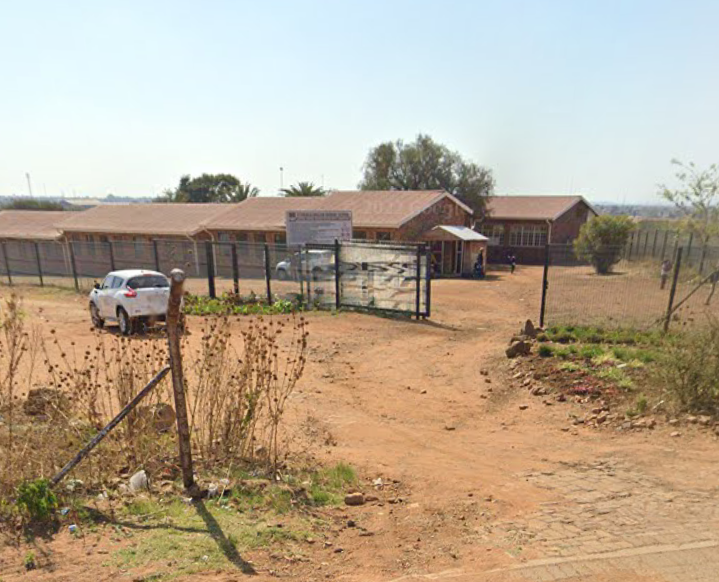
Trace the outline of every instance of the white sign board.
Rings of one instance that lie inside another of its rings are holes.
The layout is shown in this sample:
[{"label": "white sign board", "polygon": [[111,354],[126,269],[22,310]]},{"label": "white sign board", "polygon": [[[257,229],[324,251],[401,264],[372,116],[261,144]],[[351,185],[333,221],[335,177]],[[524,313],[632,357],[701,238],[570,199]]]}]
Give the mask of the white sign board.
[{"label": "white sign board", "polygon": [[309,243],[322,244],[333,244],[335,240],[344,241],[352,239],[352,211],[327,211],[303,210],[301,211],[286,211],[286,237],[288,246],[295,246]]}]

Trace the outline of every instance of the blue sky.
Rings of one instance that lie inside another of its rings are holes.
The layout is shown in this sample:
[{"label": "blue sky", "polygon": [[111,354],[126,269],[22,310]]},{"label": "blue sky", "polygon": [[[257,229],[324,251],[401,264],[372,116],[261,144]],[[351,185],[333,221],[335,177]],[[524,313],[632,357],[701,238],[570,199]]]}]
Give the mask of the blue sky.
[{"label": "blue sky", "polygon": [[182,173],[229,172],[260,187],[264,194],[274,194],[279,186],[279,167],[283,165],[285,185],[304,179],[342,190],[356,187],[368,148],[388,139],[412,139],[421,131],[494,171],[498,193],[583,193],[594,201],[657,202],[657,183],[671,181],[673,157],[705,165],[719,161],[719,37],[716,33],[719,2],[615,1],[458,1],[388,0],[139,2],[0,0],[0,194],[27,193],[25,173],[31,173],[35,194],[153,195],[176,184]]}]

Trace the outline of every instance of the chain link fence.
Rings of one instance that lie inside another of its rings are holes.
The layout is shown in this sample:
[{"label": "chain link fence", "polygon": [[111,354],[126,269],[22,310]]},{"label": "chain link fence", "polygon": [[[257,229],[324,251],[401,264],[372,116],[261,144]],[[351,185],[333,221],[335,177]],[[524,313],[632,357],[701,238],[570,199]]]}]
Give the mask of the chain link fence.
[{"label": "chain link fence", "polygon": [[[625,247],[607,249],[606,255],[618,258],[608,274],[598,274],[595,265],[578,257],[572,245],[547,245],[540,322],[549,325],[588,325],[600,327],[629,327],[650,328],[656,326],[668,327],[672,323],[689,324],[700,323],[712,316],[719,316],[719,297],[713,295],[719,276],[719,247],[706,247],[698,256],[681,246],[674,245],[670,248],[661,246],[645,253],[636,249],[637,239]],[[647,248],[654,247],[651,236]]]},{"label": "chain link fence", "polygon": [[328,246],[310,245],[292,248],[282,244],[157,239],[149,241],[78,242],[32,241],[0,241],[0,275],[7,284],[34,284],[73,287],[78,291],[88,290],[109,272],[126,269],[148,269],[168,274],[174,268],[182,268],[187,276],[186,289],[191,293],[216,297],[226,293],[233,293],[269,302],[285,299],[320,308],[354,308],[403,313],[427,318],[430,314],[431,289],[429,252],[426,245],[343,242]]}]

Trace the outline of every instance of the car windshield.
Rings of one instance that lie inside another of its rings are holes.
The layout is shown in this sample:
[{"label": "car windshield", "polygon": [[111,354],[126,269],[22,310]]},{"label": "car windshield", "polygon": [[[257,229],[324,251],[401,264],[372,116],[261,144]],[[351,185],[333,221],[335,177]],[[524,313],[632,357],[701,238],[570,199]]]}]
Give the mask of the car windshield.
[{"label": "car windshield", "polygon": [[127,283],[127,287],[133,289],[160,288],[165,288],[169,287],[169,282],[167,278],[161,275],[142,275],[131,278]]}]

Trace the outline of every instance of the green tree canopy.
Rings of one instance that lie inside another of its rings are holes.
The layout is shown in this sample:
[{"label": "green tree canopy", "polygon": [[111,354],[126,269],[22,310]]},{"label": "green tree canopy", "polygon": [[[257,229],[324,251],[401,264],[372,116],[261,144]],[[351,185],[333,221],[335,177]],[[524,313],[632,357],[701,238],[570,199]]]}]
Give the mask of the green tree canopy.
[{"label": "green tree canopy", "polygon": [[311,182],[299,182],[295,185],[280,190],[284,197],[318,197],[323,196],[327,193],[321,188],[316,186]]},{"label": "green tree canopy", "polygon": [[575,253],[580,259],[590,261],[598,274],[607,274],[611,272],[613,265],[619,261],[630,234],[634,228],[634,223],[629,217],[623,216],[600,215],[591,219],[581,227],[579,236],[574,243]]},{"label": "green tree canopy", "polygon": [[18,199],[14,199],[2,205],[2,209],[23,210],[41,210],[62,211],[66,209],[58,202],[50,200],[45,200],[30,198],[20,198]]},{"label": "green tree canopy", "polygon": [[466,160],[459,154],[436,142],[430,136],[419,134],[414,142],[405,144],[402,140],[382,143],[370,150],[363,167],[363,177],[358,188],[365,190],[426,190],[443,189],[457,197],[473,209],[477,218],[484,218],[487,198],[493,193],[494,181],[491,170]]},{"label": "green tree canopy", "polygon": [[259,190],[248,183],[243,184],[239,179],[230,174],[203,174],[194,178],[187,175],[182,176],[178,186],[173,190],[166,190],[161,200],[173,203],[235,203],[259,195]]},{"label": "green tree canopy", "polygon": [[682,211],[685,216],[683,223],[684,229],[698,236],[702,244],[706,244],[713,237],[719,235],[719,168],[715,163],[704,170],[698,170],[693,162],[686,164],[672,159],[672,163],[680,168],[675,175],[681,186],[673,190],[663,185],[661,189],[661,195]]}]

